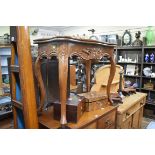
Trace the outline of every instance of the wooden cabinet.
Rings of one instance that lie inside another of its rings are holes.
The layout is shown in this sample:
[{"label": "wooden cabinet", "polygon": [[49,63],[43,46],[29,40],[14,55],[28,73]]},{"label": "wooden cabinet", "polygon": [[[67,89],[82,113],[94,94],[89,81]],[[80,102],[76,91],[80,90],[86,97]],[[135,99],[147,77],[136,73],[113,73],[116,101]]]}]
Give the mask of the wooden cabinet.
[{"label": "wooden cabinet", "polygon": [[123,101],[123,104],[119,106],[117,113],[117,128],[124,129],[137,129],[141,128],[142,119],[143,115],[143,108],[145,104],[146,100],[146,96],[148,96],[144,93],[138,93],[137,91],[137,93],[125,98]]},{"label": "wooden cabinet", "polygon": [[132,127],[132,117],[130,117],[124,121],[121,126],[122,129],[131,129]]},{"label": "wooden cabinet", "polygon": [[[67,126],[68,126],[72,129],[114,129],[116,126],[116,119],[117,107],[115,106],[108,106],[102,109],[89,112],[84,112],[84,113],[80,119],[77,123],[68,123]],[[53,109],[51,108],[52,109],[47,112],[43,113],[39,118],[40,127],[43,128],[50,128],[55,129],[59,127],[60,127],[60,122],[56,120],[53,119]]]},{"label": "wooden cabinet", "polygon": [[106,129],[111,128],[115,128],[116,122],[115,124],[116,120],[115,122],[116,116],[116,111],[113,111],[111,112],[102,118],[100,118],[97,122],[97,128],[100,129],[104,129],[105,128]]}]

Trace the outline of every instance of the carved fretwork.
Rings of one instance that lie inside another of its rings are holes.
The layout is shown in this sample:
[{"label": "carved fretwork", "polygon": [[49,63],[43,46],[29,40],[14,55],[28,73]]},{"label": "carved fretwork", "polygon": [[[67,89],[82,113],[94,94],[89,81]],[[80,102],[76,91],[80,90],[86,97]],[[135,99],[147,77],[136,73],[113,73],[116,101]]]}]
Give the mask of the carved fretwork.
[{"label": "carved fretwork", "polygon": [[56,58],[58,54],[56,53],[58,53],[57,50],[57,46],[56,45],[52,45],[48,44],[47,46],[41,45],[39,48],[39,50],[38,55],[40,59],[44,58],[51,59],[51,57],[56,56]]},{"label": "carved fretwork", "polygon": [[111,51],[107,48],[108,49],[104,48],[98,48],[92,47],[88,48],[78,47],[80,46],[76,47],[75,46],[73,47],[72,48],[72,49],[70,53],[70,56],[73,56],[74,55],[79,57],[85,60],[96,59],[100,59],[105,56],[106,56],[110,57],[111,53]]}]

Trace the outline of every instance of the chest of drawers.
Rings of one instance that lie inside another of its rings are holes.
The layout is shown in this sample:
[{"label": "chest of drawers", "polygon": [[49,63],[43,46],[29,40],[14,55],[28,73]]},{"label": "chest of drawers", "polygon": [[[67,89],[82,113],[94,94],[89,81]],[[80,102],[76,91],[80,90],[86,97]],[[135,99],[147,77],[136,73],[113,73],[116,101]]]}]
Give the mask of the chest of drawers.
[{"label": "chest of drawers", "polygon": [[137,129],[141,128],[142,119],[143,115],[143,108],[145,104],[146,100],[146,98],[147,94],[143,93],[138,93],[137,91],[137,93],[125,98],[123,101],[123,104],[120,104],[117,111],[117,128],[122,129]]},{"label": "chest of drawers", "polygon": [[[80,119],[77,123],[68,123],[67,126],[68,126],[72,129],[111,129],[116,128],[116,119],[117,107],[113,106],[108,106],[102,109],[89,112],[84,112],[84,113]],[[53,109],[51,108],[52,109],[47,112],[42,114],[43,115],[39,117],[39,120],[40,128],[48,128],[55,129],[59,127],[60,126],[60,122],[56,120],[53,119]]]}]

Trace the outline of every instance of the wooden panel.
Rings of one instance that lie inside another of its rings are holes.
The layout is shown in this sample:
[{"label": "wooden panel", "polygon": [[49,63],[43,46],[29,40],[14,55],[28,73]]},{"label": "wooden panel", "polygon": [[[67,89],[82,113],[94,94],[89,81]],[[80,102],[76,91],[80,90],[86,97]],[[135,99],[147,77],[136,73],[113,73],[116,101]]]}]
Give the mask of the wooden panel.
[{"label": "wooden panel", "polygon": [[116,114],[116,111],[112,111],[114,112],[111,112],[102,118],[98,120],[97,127],[99,129],[110,128],[111,126],[115,126],[115,120],[116,116],[115,118]]},{"label": "wooden panel", "polygon": [[144,105],[140,110],[139,118],[138,127],[140,129],[142,125],[142,119],[143,117]]},{"label": "wooden panel", "polygon": [[[16,27],[17,33],[17,49],[19,61],[19,66],[20,66],[19,70],[20,74],[20,81],[22,96],[22,101],[24,108],[23,107],[23,112],[25,124],[25,128],[38,128],[38,120],[36,104],[36,98],[35,94],[34,81],[32,65],[32,60],[30,48],[30,39],[28,27],[20,26],[18,27]],[[26,76],[26,75],[28,75],[27,79]]]},{"label": "wooden panel", "polygon": [[76,86],[76,66],[74,65],[70,65],[70,85],[75,86]]},{"label": "wooden panel", "polygon": [[133,115],[140,107],[140,102],[138,102],[138,103],[129,108],[125,113],[124,111],[123,117],[123,121],[125,121],[129,116],[130,118],[132,114]]},{"label": "wooden panel", "polygon": [[121,104],[118,108],[118,113],[122,114],[123,113],[125,112],[131,107],[137,103],[142,101],[147,95],[146,93],[142,93],[136,92],[136,94],[134,94],[128,97],[125,97],[123,100],[123,104]]},{"label": "wooden panel", "polygon": [[125,98],[123,104],[119,106],[117,113],[117,128],[130,128],[137,129],[141,128],[142,119],[143,115],[143,108],[145,104],[146,98],[146,94],[142,93],[137,93],[135,94]]},{"label": "wooden panel", "polygon": [[127,120],[122,123],[121,128],[124,129],[131,129],[132,127],[132,117],[129,117]]},{"label": "wooden panel", "polygon": [[138,111],[134,113],[132,123],[132,128],[134,129],[138,129],[139,128],[139,124],[140,114],[140,108]]},{"label": "wooden panel", "polygon": [[84,129],[96,129],[97,127],[97,123],[95,122],[85,127]]}]

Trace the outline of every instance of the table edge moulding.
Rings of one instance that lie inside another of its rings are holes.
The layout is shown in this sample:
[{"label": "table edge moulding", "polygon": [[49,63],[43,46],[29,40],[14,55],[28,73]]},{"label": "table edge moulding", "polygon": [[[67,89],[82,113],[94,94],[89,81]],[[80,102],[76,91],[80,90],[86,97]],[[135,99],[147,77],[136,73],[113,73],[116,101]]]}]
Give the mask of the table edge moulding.
[{"label": "table edge moulding", "polygon": [[113,44],[107,43],[94,40],[83,39],[79,39],[66,36],[60,36],[58,37],[48,38],[38,39],[34,40],[34,44],[38,44],[38,55],[37,59],[35,63],[35,73],[40,89],[41,94],[40,101],[40,107],[38,108],[39,112],[42,112],[45,96],[45,86],[44,86],[41,74],[40,67],[41,59],[45,58],[50,59],[53,57],[57,57],[57,58],[59,62],[59,84],[60,92],[61,114],[61,118],[60,122],[61,126],[65,126],[66,123],[67,125],[66,114],[67,87],[68,65],[68,58],[74,55],[78,56],[86,61],[86,79],[87,91],[90,91],[90,74],[91,60],[94,59],[100,59],[104,56],[107,56],[109,59],[111,64],[110,75],[108,80],[107,93],[108,98],[111,105],[113,104],[111,99],[110,96],[110,87],[115,74],[115,65],[114,58],[113,54],[114,48],[117,45]]}]

